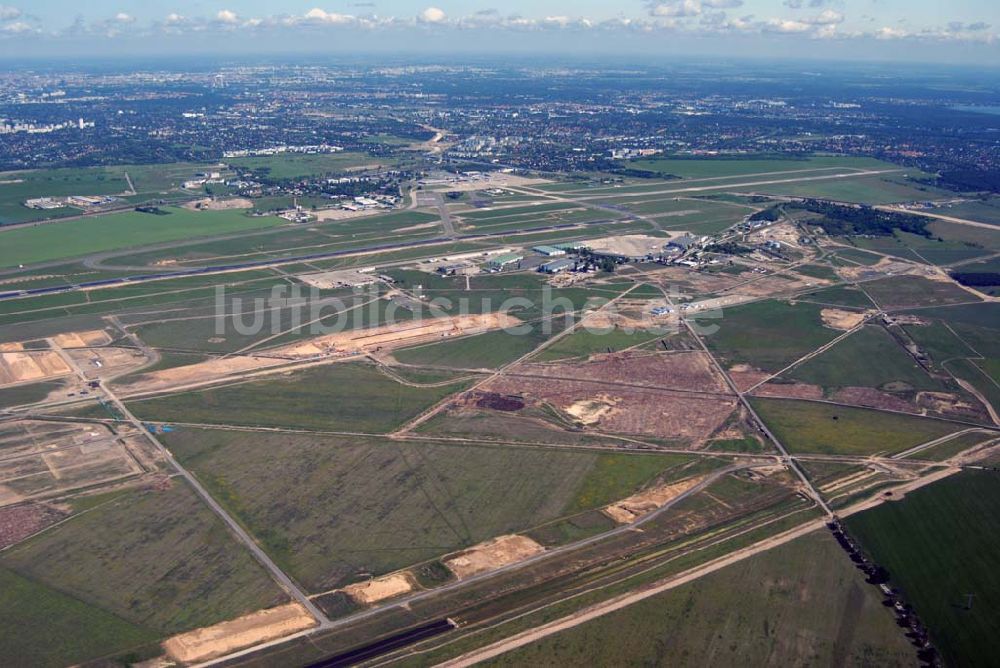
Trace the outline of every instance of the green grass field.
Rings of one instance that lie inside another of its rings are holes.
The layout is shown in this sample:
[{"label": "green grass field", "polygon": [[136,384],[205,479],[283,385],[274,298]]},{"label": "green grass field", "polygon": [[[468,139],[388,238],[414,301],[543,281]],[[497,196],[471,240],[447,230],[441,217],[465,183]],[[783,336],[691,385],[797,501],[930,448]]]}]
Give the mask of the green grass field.
[{"label": "green grass field", "polygon": [[522,530],[626,496],[660,472],[683,461],[685,457],[616,455],[542,449],[294,435],[256,434],[208,430],[182,429],[164,437],[172,450],[253,532],[273,557],[311,591],[320,591],[360,579],[365,572],[383,573],[432,558],[501,534]]},{"label": "green grass field", "polygon": [[884,308],[900,309],[918,306],[933,306],[978,301],[978,297],[950,282],[932,280],[918,276],[893,276],[865,283],[864,288],[879,305]]},{"label": "green grass field", "polygon": [[854,386],[871,387],[892,390],[947,390],[941,383],[931,378],[882,326],[867,325],[818,356],[811,359],[789,372],[788,377],[802,382],[819,385],[829,392],[842,387]]},{"label": "green grass field", "polygon": [[[900,588],[930,632],[932,641],[942,654],[946,665],[989,665],[995,660],[994,641],[1000,634],[1000,617],[995,613],[1000,601],[1000,576],[995,557],[1000,546],[1000,490],[995,472],[965,471],[910,493],[900,501],[882,505],[847,519],[847,527],[873,559],[889,571],[892,586]],[[965,608],[968,593],[974,596],[971,610]]]},{"label": "green grass field", "polygon": [[879,453],[895,453],[959,430],[963,426],[933,419],[889,413],[870,409],[846,407],[807,401],[753,398],[752,403],[766,424],[791,453],[803,453],[865,455]]},{"label": "green grass field", "polygon": [[[890,169],[896,166],[873,159],[835,156],[815,156],[802,159],[776,159],[772,158],[756,159],[697,158],[685,159],[660,158],[628,162],[630,168],[677,176],[687,179],[696,179],[763,174],[779,172],[791,172],[815,170],[823,170],[829,174],[865,169]],[[796,174],[790,173],[778,178],[793,178]]]},{"label": "green grass field", "polygon": [[[940,237],[928,238],[920,235],[910,234],[897,230],[893,236],[868,238],[856,238],[851,241],[863,248],[910,260],[935,264],[945,264],[969,259],[989,254],[990,251],[976,244],[960,240],[969,235],[959,234],[969,228],[944,222]],[[958,237],[951,240],[944,240],[946,236]],[[1000,237],[1000,231],[995,236]],[[939,225],[936,221],[933,225]]]},{"label": "green grass field", "polygon": [[721,570],[485,662],[485,666],[744,666],[748,665],[829,666],[910,666],[916,662],[915,652],[893,620],[892,613],[881,605],[879,591],[867,583],[828,533],[819,531],[739,562]]},{"label": "green grass field", "polygon": [[239,211],[210,211],[198,212],[177,208],[167,208],[171,215],[155,215],[130,211],[10,230],[0,232],[0,268],[82,256],[91,253],[135,247],[149,244],[273,227],[287,222],[275,217],[250,217]]},{"label": "green grass field", "polygon": [[667,335],[643,330],[628,331],[618,327],[589,330],[581,328],[559,340],[545,349],[538,355],[532,358],[533,361],[548,361],[569,358],[583,358],[596,353],[614,352],[633,347],[661,338]]},{"label": "green grass field", "polygon": [[804,294],[801,299],[830,306],[839,306],[862,309],[873,308],[873,304],[863,291],[852,286],[843,285],[827,288]]},{"label": "green grass field", "polygon": [[824,326],[820,314],[822,307],[816,304],[798,302],[793,305],[783,301],[770,300],[726,309],[721,319],[706,320],[703,325],[718,325],[718,331],[705,337],[705,341],[712,350],[720,354],[728,364],[747,363],[766,371],[776,371],[836,337],[838,332]]},{"label": "green grass field", "polygon": [[369,166],[394,164],[394,160],[385,158],[374,157],[365,153],[342,152],[331,154],[286,154],[271,156],[226,159],[230,166],[259,172],[271,179],[281,180],[315,176]]},{"label": "green grass field", "polygon": [[[183,483],[176,479],[169,491],[134,491],[117,497],[0,554],[0,567],[115,615],[132,624],[167,635],[229,619],[283,600],[284,594],[243,547],[236,543],[222,524]],[[100,614],[95,612],[94,622],[104,623]],[[66,606],[67,611],[75,614],[72,606]]]},{"label": "green grass field", "polygon": [[5,665],[59,668],[117,654],[144,649],[159,638],[158,634],[56,589],[23,577],[7,569],[0,568],[0,622],[7,631],[0,635],[0,651]]},{"label": "green grass field", "polygon": [[382,373],[373,365],[361,363],[338,363],[256,381],[132,402],[130,408],[145,419],[164,421],[280,427],[302,429],[373,432],[388,432],[448,395],[461,390],[466,383],[431,388],[413,387],[401,384]]}]

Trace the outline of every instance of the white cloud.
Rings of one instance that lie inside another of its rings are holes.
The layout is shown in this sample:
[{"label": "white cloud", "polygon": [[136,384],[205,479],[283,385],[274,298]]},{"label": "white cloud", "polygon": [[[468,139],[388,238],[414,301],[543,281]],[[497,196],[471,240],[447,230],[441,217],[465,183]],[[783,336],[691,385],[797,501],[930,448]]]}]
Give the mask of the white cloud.
[{"label": "white cloud", "polygon": [[444,11],[436,7],[426,7],[418,16],[418,21],[425,23],[441,23],[445,21],[446,15]]},{"label": "white cloud", "polygon": [[14,22],[0,26],[0,32],[11,35],[20,35],[38,32],[37,28],[28,23],[21,21],[16,21]]},{"label": "white cloud", "polygon": [[815,25],[832,25],[842,23],[844,20],[844,15],[833,10],[827,9],[818,15],[812,18],[802,19],[803,22]]},{"label": "white cloud", "polygon": [[166,17],[165,22],[168,25],[181,25],[189,22],[188,18],[178,13],[171,13]]},{"label": "white cloud", "polygon": [[314,8],[305,14],[304,18],[309,22],[333,25],[339,25],[352,23],[356,20],[354,16],[332,12],[328,12],[318,8]]},{"label": "white cloud", "polygon": [[0,5],[0,20],[6,21],[19,18],[22,14],[21,10],[15,7],[4,5]]},{"label": "white cloud", "polygon": [[812,25],[801,21],[785,19],[772,19],[763,25],[764,31],[789,34],[798,34],[807,32],[812,29]]},{"label": "white cloud", "polygon": [[889,27],[883,27],[876,31],[875,37],[882,40],[901,39],[911,35],[908,31],[901,29]]},{"label": "white cloud", "polygon": [[650,15],[656,17],[689,17],[698,16],[706,10],[713,9],[731,9],[740,7],[744,4],[744,0],[657,0],[646,4]]},{"label": "white cloud", "polygon": [[114,20],[119,23],[128,24],[134,23],[136,21],[135,17],[134,17],[127,13],[123,12],[119,12],[115,17]]},{"label": "white cloud", "polygon": [[239,16],[234,12],[227,9],[223,9],[218,12],[215,19],[220,23],[231,25],[239,24]]},{"label": "white cloud", "polygon": [[661,3],[655,5],[650,8],[650,15],[657,17],[685,17],[696,16],[700,14],[702,10],[702,4],[701,0],[676,0],[671,2]]}]

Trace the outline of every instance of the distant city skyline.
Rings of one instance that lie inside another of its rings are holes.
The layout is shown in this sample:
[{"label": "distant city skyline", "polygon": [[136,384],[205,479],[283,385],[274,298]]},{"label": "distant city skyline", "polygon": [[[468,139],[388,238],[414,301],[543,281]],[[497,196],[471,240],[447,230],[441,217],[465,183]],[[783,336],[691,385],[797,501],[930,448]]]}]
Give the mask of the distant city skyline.
[{"label": "distant city skyline", "polygon": [[618,2],[550,0],[543,2],[475,0],[461,2],[393,0],[371,2],[291,0],[279,3],[265,0],[150,0],[146,1],[92,0],[84,5],[68,0],[43,0],[32,4],[10,0],[0,6],[0,58],[93,55],[110,56],[139,54],[327,52],[409,51],[446,54],[478,51],[598,54],[698,55],[876,59],[994,64],[1000,62],[1000,6],[992,0],[956,0],[947,4],[934,0],[625,0]]}]

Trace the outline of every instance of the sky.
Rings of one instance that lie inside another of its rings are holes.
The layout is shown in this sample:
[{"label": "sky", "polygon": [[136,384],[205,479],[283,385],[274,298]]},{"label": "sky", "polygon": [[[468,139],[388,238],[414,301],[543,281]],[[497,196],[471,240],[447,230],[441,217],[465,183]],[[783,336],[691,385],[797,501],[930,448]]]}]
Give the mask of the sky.
[{"label": "sky", "polygon": [[121,0],[0,0],[0,58],[165,55],[313,52],[319,53],[418,52],[439,54],[480,52],[551,53],[572,55],[723,56],[894,60],[1000,66],[1000,0],[618,0],[611,2],[596,0]]}]

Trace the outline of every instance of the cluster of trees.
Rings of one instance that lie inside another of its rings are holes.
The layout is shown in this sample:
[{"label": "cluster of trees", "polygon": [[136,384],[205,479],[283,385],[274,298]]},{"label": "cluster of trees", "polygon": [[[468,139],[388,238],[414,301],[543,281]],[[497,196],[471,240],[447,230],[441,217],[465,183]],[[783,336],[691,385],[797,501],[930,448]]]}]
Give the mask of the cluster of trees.
[{"label": "cluster of trees", "polygon": [[705,251],[715,253],[733,255],[743,255],[753,252],[753,249],[734,242],[723,242],[711,244],[705,247]]},{"label": "cluster of trees", "polygon": [[977,191],[1000,192],[1000,172],[975,169],[959,169],[942,172],[934,184],[951,190],[963,192]]},{"label": "cluster of trees", "polygon": [[903,213],[879,210],[865,205],[844,205],[814,200],[806,200],[793,206],[820,215],[822,218],[812,223],[820,226],[828,235],[843,236],[891,236],[897,230],[930,238],[932,234],[927,228],[928,220],[924,217]]},{"label": "cluster of trees", "polygon": [[781,213],[779,205],[775,205],[757,212],[751,215],[748,220],[751,222],[757,222],[761,221],[768,222],[776,222],[780,217]]},{"label": "cluster of trees", "polygon": [[972,287],[987,287],[1000,286],[1000,273],[996,272],[952,272],[952,277],[961,284]]}]

